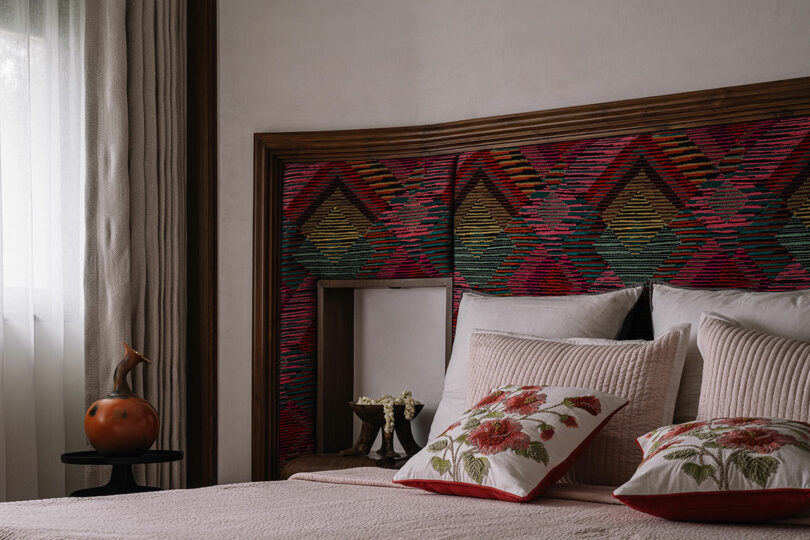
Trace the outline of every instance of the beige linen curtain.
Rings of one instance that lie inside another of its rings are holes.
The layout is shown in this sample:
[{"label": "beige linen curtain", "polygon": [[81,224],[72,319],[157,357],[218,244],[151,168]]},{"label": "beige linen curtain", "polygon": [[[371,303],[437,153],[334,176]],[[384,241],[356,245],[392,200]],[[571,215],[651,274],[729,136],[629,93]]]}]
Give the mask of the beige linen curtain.
[{"label": "beige linen curtain", "polygon": [[[185,449],[185,338],[186,310],[185,229],[186,5],[184,0],[87,0],[85,39],[87,160],[86,195],[85,325],[85,384],[87,405],[111,391],[113,368],[123,355],[122,339],[143,353],[153,364],[133,371],[133,388],[156,407],[161,425],[155,449]],[[136,472],[139,481],[166,488],[185,486],[185,462],[149,466]],[[97,468],[88,469],[88,483],[98,485],[107,480],[98,476]]]}]

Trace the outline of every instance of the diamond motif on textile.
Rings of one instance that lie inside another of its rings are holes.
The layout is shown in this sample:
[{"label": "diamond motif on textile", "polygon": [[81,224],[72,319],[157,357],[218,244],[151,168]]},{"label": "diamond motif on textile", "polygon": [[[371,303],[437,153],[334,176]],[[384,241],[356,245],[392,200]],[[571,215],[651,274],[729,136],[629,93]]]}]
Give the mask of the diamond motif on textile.
[{"label": "diamond motif on textile", "polygon": [[314,230],[309,234],[308,238],[326,258],[334,262],[339,261],[342,256],[346,254],[358,239],[362,236],[356,227],[348,220],[339,207],[335,206],[316,226]]},{"label": "diamond motif on textile", "polygon": [[[801,221],[797,212],[795,217],[791,218],[785,227],[780,230],[777,234],[777,238],[780,244],[805,268],[810,270],[810,243],[807,242],[810,238],[810,231],[807,226],[808,221]],[[810,205],[805,204],[805,206],[810,212]]]},{"label": "diamond motif on textile", "polygon": [[566,219],[569,215],[569,208],[556,192],[552,192],[543,199],[538,198],[533,201],[530,209],[536,210],[536,215],[526,219],[526,221],[538,230],[553,230],[558,228]]},{"label": "diamond motif on textile", "polygon": [[480,257],[487,249],[502,231],[501,227],[493,217],[485,205],[477,200],[469,209],[457,226],[456,233],[459,239],[467,249],[469,253],[475,257]]},{"label": "diamond motif on textile", "polygon": [[301,226],[301,231],[309,242],[316,248],[325,259],[333,263],[337,262],[347,254],[352,248],[367,232],[371,224],[360,209],[347,198],[342,189],[335,189]]},{"label": "diamond motif on textile", "polygon": [[805,227],[810,228],[810,177],[802,178],[797,190],[792,195],[787,202],[787,206],[791,211],[795,217],[803,223]]},{"label": "diamond motif on textile", "polygon": [[[607,224],[611,223],[619,213],[623,211],[627,204],[639,194],[642,194],[645,202],[666,225],[677,215],[679,210],[673,201],[677,201],[677,197],[667,186],[659,176],[641,162],[632,176],[621,181],[621,190],[601,204],[607,204],[601,213],[603,221]],[[637,200],[634,204],[641,205],[642,203]]]},{"label": "diamond motif on textile", "polygon": [[610,223],[609,228],[629,251],[635,254],[643,250],[653,237],[666,226],[665,222],[656,212],[643,193],[638,192],[628,201]]},{"label": "diamond motif on textile", "polygon": [[729,181],[724,181],[714,192],[708,199],[707,203],[718,216],[724,219],[728,219],[739,211],[740,208],[744,207],[748,199],[747,196]]}]

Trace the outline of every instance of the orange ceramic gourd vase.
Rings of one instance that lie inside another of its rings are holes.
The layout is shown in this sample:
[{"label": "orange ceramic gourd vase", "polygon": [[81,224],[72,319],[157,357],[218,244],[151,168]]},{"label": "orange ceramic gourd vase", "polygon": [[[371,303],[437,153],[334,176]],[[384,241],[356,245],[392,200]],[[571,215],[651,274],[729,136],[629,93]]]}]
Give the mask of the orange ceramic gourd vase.
[{"label": "orange ceramic gourd vase", "polygon": [[159,428],[159,420],[155,409],[146,401],[136,396],[127,382],[127,375],[139,362],[151,362],[124,343],[125,355],[116,368],[114,374],[114,389],[111,394],[93,403],[87,411],[84,421],[85,432],[92,446],[103,456],[136,456],[145,453],[156,439]]}]

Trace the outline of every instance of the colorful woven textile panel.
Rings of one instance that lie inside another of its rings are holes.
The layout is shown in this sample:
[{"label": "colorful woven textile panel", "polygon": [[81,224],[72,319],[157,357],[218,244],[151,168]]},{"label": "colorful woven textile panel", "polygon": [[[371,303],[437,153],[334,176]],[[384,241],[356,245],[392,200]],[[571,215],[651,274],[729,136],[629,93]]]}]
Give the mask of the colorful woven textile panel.
[{"label": "colorful woven textile panel", "polygon": [[387,161],[343,162],[291,164],[284,170],[281,283],[280,451],[282,463],[292,457],[314,451],[316,371],[316,283],[318,279],[447,277],[452,273],[451,222],[452,179],[456,156],[424,159],[402,159]]},{"label": "colorful woven textile panel", "polygon": [[496,294],[575,294],[607,290],[656,279],[690,287],[741,287],[756,290],[783,290],[810,287],[810,118],[803,117],[465,153],[459,156],[384,161],[293,164],[285,167],[283,191],[280,433],[281,461],[314,451],[316,367],[316,280],[326,279],[437,277],[453,275],[457,303],[463,290],[472,288]]},{"label": "colorful woven textile panel", "polygon": [[568,294],[600,291],[655,279],[692,287],[742,287],[761,291],[810,287],[810,118],[794,118],[540,145],[512,149],[477,151],[459,156],[454,199],[454,278],[457,300],[462,289],[473,288],[498,294]]}]

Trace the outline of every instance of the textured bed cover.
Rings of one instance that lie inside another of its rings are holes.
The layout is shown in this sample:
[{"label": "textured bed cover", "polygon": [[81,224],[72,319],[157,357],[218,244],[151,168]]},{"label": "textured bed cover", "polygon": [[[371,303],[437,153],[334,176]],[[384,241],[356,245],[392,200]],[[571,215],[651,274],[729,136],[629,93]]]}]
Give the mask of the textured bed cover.
[{"label": "textured bed cover", "polygon": [[699,524],[672,522],[648,516],[625,507],[610,497],[610,488],[590,486],[556,486],[545,496],[531,503],[520,504],[434,494],[391,484],[392,472],[384,469],[360,468],[319,473],[299,473],[287,481],[235,484],[204,488],[91,498],[65,498],[0,504],[0,538],[319,538],[575,538],[787,538],[810,538],[810,514],[790,520],[751,526]]}]

